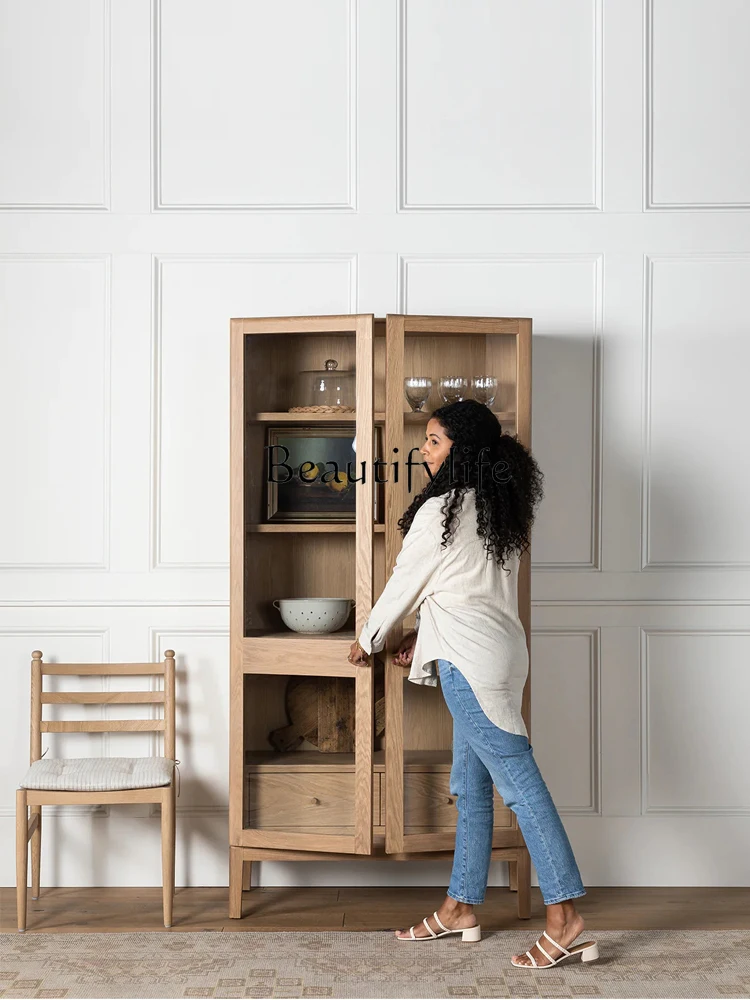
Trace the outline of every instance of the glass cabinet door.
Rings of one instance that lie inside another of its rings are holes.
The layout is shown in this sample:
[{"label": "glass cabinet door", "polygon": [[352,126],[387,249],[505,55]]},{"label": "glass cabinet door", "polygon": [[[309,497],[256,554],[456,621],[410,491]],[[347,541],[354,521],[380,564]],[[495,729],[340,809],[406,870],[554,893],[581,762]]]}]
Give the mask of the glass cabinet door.
[{"label": "glass cabinet door", "polygon": [[[258,318],[231,321],[231,567],[230,845],[247,848],[370,855],[373,849],[373,671],[348,663],[349,650],[372,608],[374,490],[347,482],[344,452],[352,458],[352,476],[358,477],[364,461],[370,485],[374,435],[373,316],[365,315]],[[329,359],[355,375],[353,412],[350,393],[342,403],[326,398],[322,406],[300,392],[310,385],[299,373],[322,368]],[[269,488],[267,447],[270,440],[284,440],[285,434],[301,443],[289,462],[296,479],[293,493]],[[332,632],[312,632],[308,619],[292,618],[301,615],[345,613]],[[336,608],[298,604],[318,598],[338,599]],[[317,487],[308,491],[311,467],[320,464]],[[342,449],[340,437],[351,434],[351,447]],[[341,476],[333,477],[330,462],[336,460]],[[335,429],[338,436],[328,451],[327,440]]]},{"label": "glass cabinet door", "polygon": [[[472,375],[489,375],[497,377],[497,397],[489,404],[506,432],[514,434],[525,419],[518,406],[519,371],[530,361],[530,325],[529,321],[482,318],[389,315],[386,320],[386,365],[384,433],[385,455],[400,457],[398,484],[390,474],[385,493],[385,577],[389,576],[402,545],[402,535],[396,523],[427,481],[418,449],[423,446],[429,414],[445,402],[438,389],[441,376],[465,376],[470,387]],[[385,768],[381,789],[381,814],[384,818],[386,854],[450,851],[454,848],[458,798],[451,785],[453,723],[439,686],[415,685],[407,680],[410,670],[392,662],[403,633],[414,627],[414,614],[390,633],[382,655],[385,661]],[[493,847],[500,848],[524,845],[514,812],[506,807],[496,789]],[[405,394],[404,378],[430,378],[432,385],[422,410],[412,410]],[[412,448],[411,481],[405,464]]]}]

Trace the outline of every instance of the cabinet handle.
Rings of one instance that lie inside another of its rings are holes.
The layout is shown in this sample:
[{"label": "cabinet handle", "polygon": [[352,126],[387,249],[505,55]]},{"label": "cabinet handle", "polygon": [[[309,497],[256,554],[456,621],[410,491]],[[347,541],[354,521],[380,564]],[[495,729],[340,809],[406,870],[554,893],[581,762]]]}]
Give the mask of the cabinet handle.
[{"label": "cabinet handle", "polygon": [[311,800],[311,804],[316,805],[320,805],[320,801],[317,797],[313,797]]},{"label": "cabinet handle", "polygon": [[454,804],[454,801],[452,797],[448,797],[447,800],[447,804]]}]

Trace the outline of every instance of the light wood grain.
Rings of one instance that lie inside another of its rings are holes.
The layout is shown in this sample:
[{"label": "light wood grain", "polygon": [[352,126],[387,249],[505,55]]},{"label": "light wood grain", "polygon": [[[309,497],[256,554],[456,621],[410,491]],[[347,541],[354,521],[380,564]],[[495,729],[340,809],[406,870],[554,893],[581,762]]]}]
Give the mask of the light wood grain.
[{"label": "light wood grain", "polygon": [[[245,828],[235,803],[245,801],[245,818],[251,821],[259,815],[261,785],[243,786],[241,768],[245,748],[267,748],[267,732],[288,722],[280,711],[279,697],[284,679],[297,674],[355,679],[355,764],[349,806],[354,812],[353,837],[325,837],[297,832],[274,844],[283,845],[326,845],[332,851],[369,852],[371,846],[373,779],[373,689],[371,669],[359,670],[347,662],[349,647],[370,612],[372,601],[374,514],[371,482],[358,492],[354,524],[266,525],[263,520],[265,485],[261,474],[265,422],[276,421],[297,425],[341,423],[339,415],[331,415],[289,414],[284,411],[301,401],[294,397],[296,375],[301,369],[320,368],[327,357],[336,357],[340,369],[356,369],[357,464],[362,461],[371,476],[374,437],[373,316],[365,314],[347,317],[287,317],[233,321],[231,331],[235,339],[231,365],[243,384],[232,383],[232,412],[236,434],[231,438],[234,542],[232,599],[241,609],[231,617],[233,694],[236,705],[230,733],[230,846],[269,843],[264,831]],[[286,631],[272,602],[277,598],[308,596],[354,597],[353,625],[331,634],[312,636]]]},{"label": "light wood grain", "polygon": [[[356,631],[358,636],[371,612],[373,601],[373,531],[374,495],[371,476],[374,458],[374,346],[373,315],[357,318],[356,339],[356,407],[357,411],[356,446],[357,474],[364,466],[365,482],[357,484],[355,554]],[[373,824],[373,774],[372,767],[374,719],[373,657],[368,665],[357,669],[355,677],[355,783],[354,794],[355,838],[354,851],[358,854],[369,854],[372,848]]]},{"label": "light wood grain", "polygon": [[[384,651],[386,724],[384,739],[374,738],[372,668],[351,668],[346,656],[388,579],[403,540],[396,521],[426,482],[418,453],[431,411],[442,404],[438,391],[439,375],[492,373],[499,379],[494,411],[504,430],[531,447],[531,320],[514,318],[387,315],[384,319],[362,314],[348,316],[268,317],[231,321],[231,565],[230,847],[232,879],[247,880],[244,867],[270,850],[269,856],[311,858],[327,854],[401,858],[437,856],[452,849],[456,813],[447,786],[451,758],[452,720],[439,689],[417,689],[406,681],[408,672],[392,663],[403,629],[413,626],[413,615],[389,634]],[[357,460],[372,464],[374,428],[382,427],[385,524],[373,525],[372,491],[358,493],[355,523],[267,524],[264,512],[265,487],[257,457],[263,454],[266,426],[276,423],[300,426],[353,425],[357,435]],[[288,676],[353,677],[355,685],[355,754],[311,756],[309,746],[275,757],[267,740],[268,731],[286,725],[282,693]],[[288,409],[305,401],[296,398],[296,374],[303,368],[321,368],[326,357],[336,357],[340,368],[357,370],[355,414],[289,414]],[[353,596],[357,604],[349,622],[337,633],[312,637],[285,631],[271,601],[284,596]],[[497,798],[496,842],[510,866],[520,914],[528,908],[529,858],[514,815]],[[295,787],[343,787],[354,779],[353,800],[332,808],[325,823],[315,822],[307,805],[295,806]],[[411,413],[403,395],[404,374],[431,374],[434,386],[423,412]],[[530,648],[530,560],[522,557],[519,579],[519,612]],[[285,830],[252,829],[247,823],[262,824],[261,813],[269,791],[274,799],[274,823]],[[229,908],[237,915],[238,888],[232,882]],[[407,456],[414,449],[411,490],[407,488]],[[521,709],[529,729],[529,682]],[[413,754],[438,755],[420,768]],[[399,483],[393,481],[396,456],[399,462]]]},{"label": "light wood grain", "polygon": [[[232,318],[230,327],[229,387],[230,437],[229,467],[230,533],[229,556],[230,560],[229,725],[228,743],[229,761],[229,840],[230,848],[229,901],[230,917],[241,904],[242,858],[231,851],[231,845],[238,842],[243,823],[243,811],[245,688],[242,668],[245,613],[245,523],[251,520],[259,520],[258,513],[252,516],[246,508],[244,473],[245,439],[245,344],[244,321]],[[262,439],[262,427],[257,427],[253,435],[248,428],[247,446],[251,447],[256,438]],[[283,718],[278,725],[286,724]],[[257,509],[261,506],[258,498]]]},{"label": "light wood grain", "polygon": [[[356,523],[332,523],[328,524],[316,523],[270,523],[248,524],[246,531],[256,533],[274,533],[279,534],[302,533],[320,534],[331,533],[356,533]],[[384,532],[385,524],[373,524],[373,532]]]},{"label": "light wood grain", "polygon": [[[99,663],[77,664],[49,664],[44,662],[42,652],[36,649],[32,654],[30,685],[30,765],[42,758],[42,733],[149,732],[164,732],[164,757],[175,761],[175,655],[173,650],[165,651],[163,662],[148,664]],[[16,794],[16,909],[18,931],[26,931],[29,840],[31,844],[32,879],[32,900],[40,896],[42,805],[159,803],[161,807],[162,897],[164,927],[171,927],[174,890],[175,824],[175,770],[169,784],[163,786],[105,791],[84,791],[18,788]],[[45,692],[43,686],[44,675],[126,676],[148,674],[164,677],[164,691],[86,692]],[[162,719],[44,720],[43,704],[77,704],[162,704]]]},{"label": "light wood grain", "polygon": [[350,315],[292,316],[282,317],[259,317],[234,319],[230,322],[238,324],[242,333],[255,335],[266,334],[326,334],[335,332],[353,334],[356,328],[356,314]]},{"label": "light wood grain", "polygon": [[[387,853],[398,853],[404,850],[404,704],[403,679],[400,667],[394,663],[393,658],[403,634],[403,629],[397,627],[387,636],[385,650],[385,698],[386,704],[385,749],[386,760],[384,810],[385,844]],[[398,448],[398,454],[405,460],[403,434],[402,408],[404,368],[404,316],[388,315],[386,319],[385,353],[387,376],[385,387],[385,452],[389,457]],[[406,476],[400,476],[398,485],[394,482],[386,493],[385,516],[385,570],[387,578],[394,566],[402,544],[402,536],[398,528],[398,520],[406,507]]]},{"label": "light wood grain", "polygon": [[135,719],[133,720],[79,720],[57,721],[44,721],[40,723],[41,733],[86,732],[106,732],[110,731],[123,732],[163,732],[166,726],[162,720]]},{"label": "light wood grain", "polygon": [[[292,755],[287,752],[247,750],[245,756],[247,771],[265,771],[272,769],[284,768],[295,771],[308,770],[321,773],[329,771],[354,771],[355,763],[354,753],[324,753],[317,751],[296,751]],[[452,765],[452,754],[450,750],[433,751],[427,750],[405,750],[404,755],[404,772],[450,773]],[[383,773],[385,769],[385,754],[382,750],[373,752],[373,773]]]},{"label": "light wood grain", "polygon": [[[100,675],[102,672],[100,664],[84,663],[41,663],[41,672],[45,675],[77,675],[81,676]],[[163,665],[158,663],[114,663],[105,665],[111,668],[107,672],[111,676],[127,675],[152,675],[162,673],[164,669]]]},{"label": "light wood grain", "polygon": [[41,696],[41,704],[60,704],[64,703],[83,704],[123,704],[128,703],[137,704],[163,704],[165,699],[164,691],[85,692],[73,691],[64,691],[62,692],[43,692]]},{"label": "light wood grain", "polygon": [[[337,424],[358,422],[360,418],[358,413],[305,413],[281,411],[256,412],[247,418],[249,423],[282,423],[321,424],[332,423]],[[430,415],[429,410],[419,411],[411,411],[403,408],[402,415],[404,422],[424,425],[428,422]],[[515,422],[516,413],[511,410],[493,410],[498,420],[505,422]],[[385,424],[385,411],[374,411],[374,420],[375,424]]]},{"label": "light wood grain", "polygon": [[[355,833],[355,771],[321,772],[317,770],[295,772],[277,767],[275,772],[254,771],[247,774],[248,808],[245,818],[245,826],[260,830],[281,831],[291,830],[310,833],[345,833],[351,835]],[[373,781],[372,814],[379,813],[380,805]],[[380,780],[377,785],[379,795]]]},{"label": "light wood grain", "polygon": [[[242,874],[236,878],[238,919],[227,919],[227,885],[176,888],[174,928],[182,932],[252,932],[390,931],[408,926],[435,909],[445,894],[445,884],[417,886],[256,886],[242,899]],[[589,886],[578,906],[586,921],[587,933],[608,930],[646,931],[655,929],[728,931],[750,929],[750,888],[724,887],[621,887]],[[30,904],[32,919],[28,934],[175,932],[163,929],[161,888],[149,886],[60,887],[44,888],[40,902]],[[531,919],[523,921],[515,915],[516,898],[503,886],[489,886],[484,903],[477,911],[486,933],[523,929],[530,935],[529,946],[545,925],[546,913],[538,886],[531,887]],[[14,933],[13,888],[0,888],[0,933]],[[230,853],[231,863],[240,871],[244,863],[246,888],[250,888],[252,861],[243,860],[243,849]]]}]

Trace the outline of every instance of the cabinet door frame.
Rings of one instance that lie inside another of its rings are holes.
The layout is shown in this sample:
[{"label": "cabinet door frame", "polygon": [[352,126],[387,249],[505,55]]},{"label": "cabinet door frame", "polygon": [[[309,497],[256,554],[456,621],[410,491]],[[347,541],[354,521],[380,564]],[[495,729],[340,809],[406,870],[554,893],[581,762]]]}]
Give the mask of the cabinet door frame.
[{"label": "cabinet door frame", "polygon": [[[405,462],[403,421],[404,339],[406,333],[515,335],[516,341],[516,431],[519,441],[531,448],[531,345],[532,323],[531,319],[386,314],[386,366],[384,443],[386,454],[393,454],[396,447]],[[455,847],[455,832],[406,834],[404,814],[404,776],[403,685],[408,671],[393,661],[403,630],[398,627],[387,637],[385,650],[385,694],[386,716],[385,739],[385,849],[387,854],[450,851]],[[396,524],[406,506],[406,489],[402,477],[397,486],[389,483],[385,501],[385,545],[386,575],[395,562],[402,540]],[[521,558],[519,570],[519,616],[524,626],[530,659],[530,549]],[[526,846],[514,814],[513,827],[493,831],[493,848]],[[522,699],[522,713],[530,736],[530,669]]]},{"label": "cabinet door frame", "polygon": [[[356,636],[368,618],[372,609],[374,516],[372,481],[374,426],[374,314],[332,316],[247,318],[230,320],[230,695],[230,779],[229,832],[230,846],[282,849],[365,855],[373,854],[373,773],[374,689],[372,664],[357,668],[348,663],[347,656],[351,642],[333,633],[330,638],[314,637],[314,643],[327,645],[321,663],[314,662],[309,638],[299,635],[274,639],[272,645],[263,647],[263,637],[244,637],[244,568],[246,536],[244,495],[245,469],[245,395],[244,378],[245,338],[254,334],[354,333],[356,360],[356,463],[365,462],[367,482],[358,484],[355,520],[355,545],[356,557],[355,602]],[[246,673],[353,677],[355,682],[355,760],[354,835],[248,829],[243,827],[244,773],[244,677]]]}]

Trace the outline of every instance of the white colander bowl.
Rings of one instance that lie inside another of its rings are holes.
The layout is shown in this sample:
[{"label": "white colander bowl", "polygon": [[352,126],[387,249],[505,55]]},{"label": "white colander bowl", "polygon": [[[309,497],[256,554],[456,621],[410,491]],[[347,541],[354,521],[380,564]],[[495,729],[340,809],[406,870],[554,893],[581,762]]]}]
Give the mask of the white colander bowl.
[{"label": "white colander bowl", "polygon": [[296,598],[275,600],[272,605],[279,610],[283,623],[294,631],[304,633],[332,633],[342,628],[349,616],[351,609],[355,604],[355,600],[339,598]]}]

